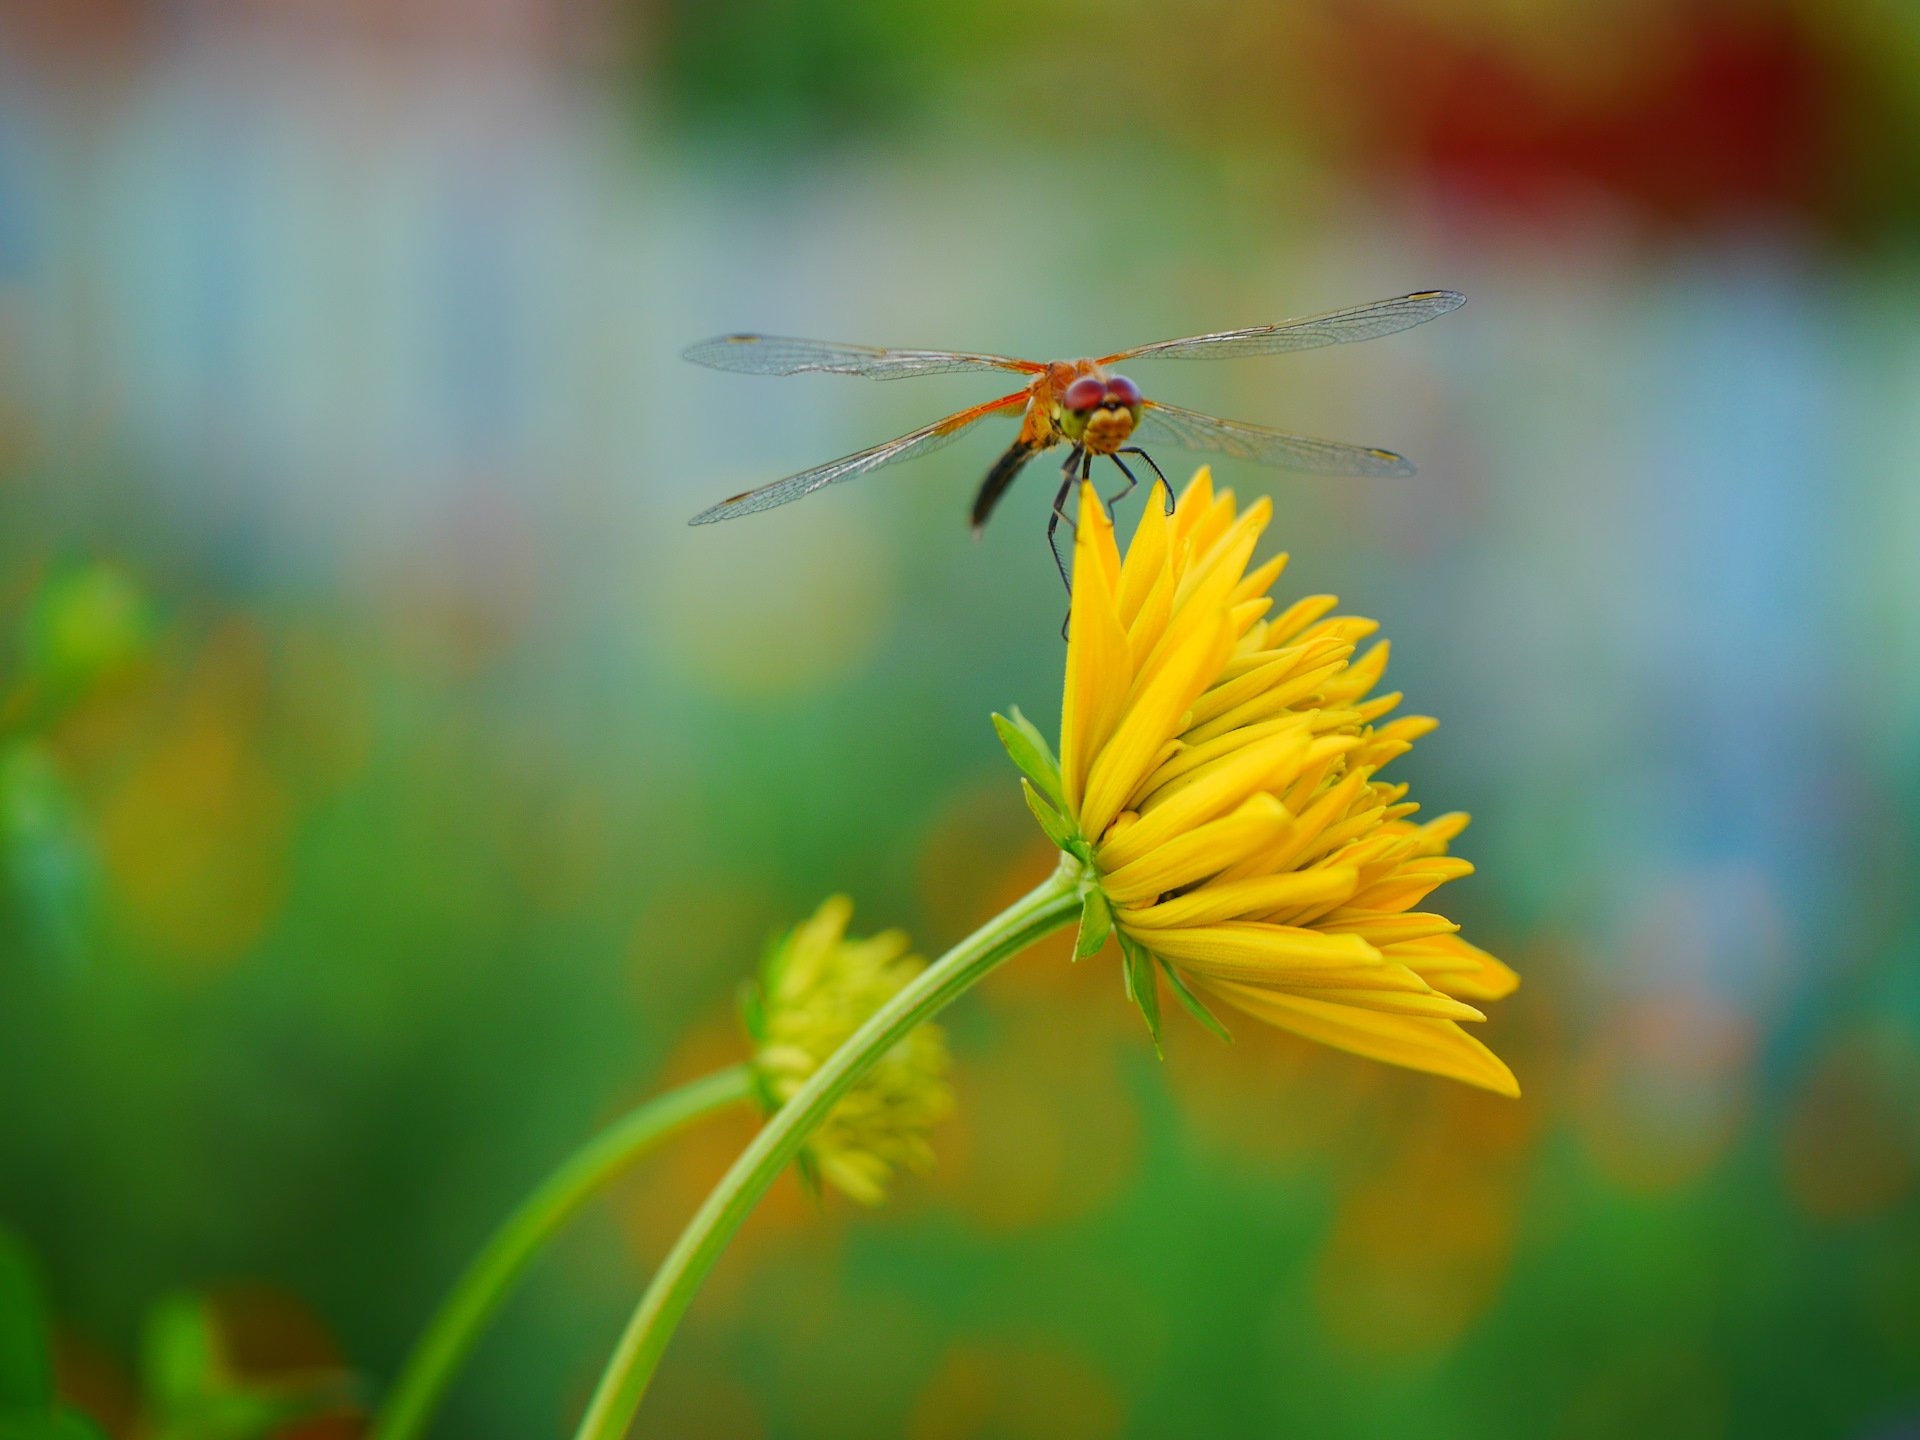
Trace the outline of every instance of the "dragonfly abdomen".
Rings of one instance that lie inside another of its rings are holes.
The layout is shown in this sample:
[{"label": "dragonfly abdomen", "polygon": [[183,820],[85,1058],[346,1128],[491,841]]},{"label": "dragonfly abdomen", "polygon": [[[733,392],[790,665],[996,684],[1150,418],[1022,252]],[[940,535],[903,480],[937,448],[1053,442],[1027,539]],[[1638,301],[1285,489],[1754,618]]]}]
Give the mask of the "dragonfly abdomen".
[{"label": "dragonfly abdomen", "polygon": [[1024,466],[1045,445],[1023,437],[1015,441],[992,466],[977,493],[972,509],[971,523],[976,536],[980,533],[995,507]]}]

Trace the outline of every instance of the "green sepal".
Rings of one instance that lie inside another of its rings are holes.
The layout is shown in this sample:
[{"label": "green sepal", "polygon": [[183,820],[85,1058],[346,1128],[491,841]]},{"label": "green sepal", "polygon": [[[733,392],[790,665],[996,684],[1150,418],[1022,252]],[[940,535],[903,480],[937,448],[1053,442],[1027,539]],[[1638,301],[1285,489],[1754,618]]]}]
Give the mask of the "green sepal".
[{"label": "green sepal", "polygon": [[1079,837],[1070,820],[1046,801],[1039,790],[1028,780],[1023,778],[1021,784],[1028,807],[1050,840],[1062,850],[1071,850]]},{"label": "green sepal", "polygon": [[1080,923],[1073,957],[1076,961],[1096,955],[1105,945],[1113,929],[1112,913],[1104,894],[1096,887],[1088,890],[1083,902]]},{"label": "green sepal", "polygon": [[1116,931],[1125,959],[1124,971],[1127,995],[1140,1011],[1149,1031],[1157,1056],[1164,1058],[1161,1042],[1157,971],[1152,954],[1122,931]]},{"label": "green sepal", "polygon": [[822,1176],[816,1159],[811,1149],[803,1146],[796,1158],[794,1168],[801,1187],[816,1205],[824,1205],[824,1189]]},{"label": "green sepal", "polygon": [[1059,764],[1046,740],[1017,707],[1010,707],[1010,716],[995,713],[992,718],[995,729],[1009,757],[1048,801],[1056,812],[1065,815],[1068,810],[1064,795]]},{"label": "green sepal", "polygon": [[752,1051],[746,1066],[752,1098],[763,1115],[770,1116],[780,1107],[768,1079],[758,1062],[759,1052],[767,1040],[766,999],[765,987],[759,979],[750,978],[740,981],[737,993],[738,1013]]},{"label": "green sepal", "polygon": [[742,1025],[749,1039],[757,1046],[764,1042],[767,1035],[764,993],[763,988],[757,980],[747,979],[740,982],[738,990],[738,1011]]},{"label": "green sepal", "polygon": [[770,1080],[755,1059],[748,1062],[747,1067],[751,1096],[764,1117],[770,1117],[779,1109],[780,1103],[772,1089]]},{"label": "green sepal", "polygon": [[1232,1044],[1232,1036],[1225,1026],[1191,990],[1173,966],[1161,959],[1160,964],[1173,991],[1192,1016],[1222,1041]]}]

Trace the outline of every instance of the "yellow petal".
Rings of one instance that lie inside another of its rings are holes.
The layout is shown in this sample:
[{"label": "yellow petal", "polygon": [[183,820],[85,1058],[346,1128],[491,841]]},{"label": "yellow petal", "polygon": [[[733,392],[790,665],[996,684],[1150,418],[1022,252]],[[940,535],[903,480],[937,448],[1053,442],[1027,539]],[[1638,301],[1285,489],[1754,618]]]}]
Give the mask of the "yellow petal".
[{"label": "yellow petal", "polygon": [[1180,720],[1206,686],[1224,654],[1227,636],[1224,617],[1215,616],[1211,636],[1201,635],[1182,648],[1133,703],[1091,766],[1079,816],[1083,834],[1100,836],[1149,774],[1178,728]]},{"label": "yellow petal", "polygon": [[1354,895],[1351,903],[1354,907],[1383,912],[1407,910],[1444,883],[1473,873],[1473,865],[1464,859],[1450,856],[1434,856],[1408,862],[1397,867],[1380,879],[1372,881]]},{"label": "yellow petal", "polygon": [[1163,487],[1157,480],[1150,491],[1123,564],[1118,594],[1119,612],[1122,623],[1131,627],[1149,593],[1169,567],[1171,557],[1168,522],[1164,512]]},{"label": "yellow petal", "polygon": [[1454,812],[1436,818],[1421,827],[1427,853],[1440,854],[1445,852],[1447,845],[1468,827],[1470,816],[1464,812]]},{"label": "yellow petal", "polygon": [[1231,602],[1237,604],[1257,597],[1266,596],[1289,562],[1289,554],[1282,552],[1247,573],[1231,594]]},{"label": "yellow petal", "polygon": [[1466,1000],[1496,1001],[1510,995],[1520,985],[1520,976],[1501,961],[1454,934],[1394,945],[1388,952],[1393,960],[1413,970],[1434,987]]},{"label": "yellow petal", "polygon": [[1290,837],[1290,849],[1273,858],[1272,869],[1303,868],[1312,858],[1311,851],[1325,852],[1324,837],[1328,829],[1342,822],[1359,799],[1367,784],[1367,775],[1362,771],[1353,771],[1299,811],[1300,821]]},{"label": "yellow petal", "polygon": [[1366,617],[1348,616],[1334,616],[1320,621],[1303,629],[1296,640],[1302,642],[1329,637],[1338,638],[1355,643],[1379,630],[1379,622]]},{"label": "yellow petal", "polygon": [[1271,505],[1263,499],[1233,520],[1215,543],[1204,549],[1195,541],[1196,561],[1183,578],[1175,599],[1176,608],[1191,606],[1204,609],[1226,608],[1235,589],[1244,576],[1246,567],[1271,512]]},{"label": "yellow petal", "polygon": [[1165,634],[1172,616],[1173,598],[1178,579],[1170,564],[1162,564],[1143,601],[1129,621],[1127,627],[1129,658],[1134,675],[1140,674],[1148,657],[1153,653]]},{"label": "yellow petal", "polygon": [[1075,582],[1070,611],[1066,682],[1064,691],[1061,739],[1062,782],[1069,806],[1077,808],[1090,764],[1118,720],[1132,679],[1126,637],[1114,610],[1112,584],[1117,574],[1117,559],[1109,566],[1114,547],[1111,525],[1090,485],[1082,485],[1080,522],[1075,541]]},{"label": "yellow petal", "polygon": [[1482,1023],[1487,1019],[1484,1013],[1463,1002],[1431,989],[1416,991],[1386,988],[1353,988],[1313,987],[1309,989],[1283,989],[1282,993],[1334,1005],[1341,1005],[1382,1014],[1417,1016],[1468,1023]]},{"label": "yellow petal", "polygon": [[1278,645],[1294,642],[1307,627],[1315,623],[1338,605],[1338,596],[1322,594],[1303,597],[1269,622],[1269,642]]},{"label": "yellow petal", "polygon": [[1258,622],[1272,608],[1272,600],[1267,596],[1233,603],[1228,606],[1231,633],[1236,637],[1235,652],[1245,646],[1257,644],[1257,638],[1261,629]]},{"label": "yellow petal", "polygon": [[[1176,543],[1187,542],[1202,550],[1223,527],[1225,522],[1220,515],[1223,497],[1216,495],[1213,488],[1210,467],[1203,465],[1198,469],[1179,500],[1172,529]],[[1230,512],[1230,500],[1225,507]]]},{"label": "yellow petal", "polygon": [[1286,679],[1293,669],[1291,657],[1282,654],[1275,657],[1273,652],[1262,652],[1269,657],[1258,666],[1231,678],[1224,676],[1193,706],[1192,725],[1199,726],[1230,712],[1247,701],[1266,692]]},{"label": "yellow petal", "polygon": [[[1395,691],[1373,696],[1353,707],[1357,720],[1364,726],[1369,726],[1398,706],[1404,699],[1403,693]],[[1409,735],[1407,739],[1418,738]]]},{"label": "yellow petal", "polygon": [[1381,641],[1353,663],[1338,683],[1329,686],[1329,697],[1339,699],[1358,699],[1367,695],[1382,678],[1388,662],[1390,647],[1389,642]]},{"label": "yellow petal", "polygon": [[1162,789],[1177,780],[1259,741],[1288,730],[1304,733],[1301,717],[1291,716],[1267,721],[1236,734],[1218,737],[1203,744],[1180,741],[1152,771],[1141,790],[1141,801],[1148,802]]},{"label": "yellow petal", "polygon": [[1458,932],[1459,925],[1444,916],[1428,912],[1378,912],[1360,911],[1350,907],[1336,910],[1315,922],[1317,927],[1331,933],[1350,933],[1360,935],[1371,943],[1382,947],[1396,942],[1413,941]]},{"label": "yellow petal", "polygon": [[1207,926],[1173,927],[1145,932],[1140,938],[1156,953],[1197,974],[1270,983],[1317,971],[1343,971],[1381,962],[1379,952],[1355,936],[1328,936],[1314,930],[1278,925],[1231,921]]},{"label": "yellow petal", "polygon": [[1329,867],[1223,884],[1206,885],[1157,904],[1120,911],[1120,922],[1131,929],[1205,925],[1260,913],[1264,919],[1283,909],[1307,902],[1335,900],[1351,892],[1358,874],[1350,868]]},{"label": "yellow petal", "polygon": [[1255,1017],[1315,1041],[1370,1058],[1452,1078],[1511,1097],[1521,1094],[1511,1070],[1486,1046],[1450,1021],[1417,1016],[1397,1016],[1241,985],[1202,980],[1205,987]]},{"label": "yellow petal", "polygon": [[[1101,884],[1109,899],[1118,905],[1135,904],[1200,881],[1284,836],[1292,823],[1292,816],[1271,795],[1253,795],[1232,814],[1190,829],[1129,863],[1106,869]],[[1116,825],[1115,835],[1117,839],[1126,832]]]},{"label": "yellow petal", "polygon": [[1096,563],[1108,597],[1117,597],[1121,574],[1121,563],[1111,517],[1091,481],[1082,481],[1078,491],[1076,530],[1076,583],[1078,582],[1084,541],[1088,560]]},{"label": "yellow petal", "polygon": [[1193,743],[1202,743],[1218,736],[1295,710],[1321,691],[1326,682],[1340,671],[1343,662],[1337,657],[1331,661],[1256,690],[1229,710],[1214,717],[1205,717],[1196,709],[1195,722],[1186,736]]},{"label": "yellow petal", "polygon": [[1097,857],[1102,868],[1111,871],[1131,862],[1179,835],[1240,806],[1252,793],[1275,790],[1290,772],[1304,748],[1299,734],[1287,731],[1257,743],[1166,788],[1125,833],[1115,835],[1102,845]]}]

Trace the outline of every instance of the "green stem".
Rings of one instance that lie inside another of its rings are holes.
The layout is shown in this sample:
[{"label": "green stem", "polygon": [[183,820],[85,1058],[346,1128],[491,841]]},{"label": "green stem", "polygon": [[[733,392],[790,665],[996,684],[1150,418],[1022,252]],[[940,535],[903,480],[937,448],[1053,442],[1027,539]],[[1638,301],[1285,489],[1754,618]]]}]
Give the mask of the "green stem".
[{"label": "green stem", "polygon": [[743,1064],[725,1068],[647,1101],[590,1140],[561,1165],[491,1236],[441,1305],[406,1362],[373,1427],[371,1440],[411,1440],[422,1434],[455,1373],[534,1256],[570,1218],[629,1165],[680,1129],[723,1108],[752,1098],[750,1067]]},{"label": "green stem", "polygon": [[664,1349],[703,1278],[775,1178],[794,1160],[808,1136],[863,1074],[903,1038],[1011,956],[1071,921],[1080,910],[1083,882],[1080,864],[1065,857],[1054,875],[933,963],[869,1018],[764,1125],[687,1226],[660,1267],[629,1321],[576,1433],[576,1440],[621,1440],[637,1410]]}]

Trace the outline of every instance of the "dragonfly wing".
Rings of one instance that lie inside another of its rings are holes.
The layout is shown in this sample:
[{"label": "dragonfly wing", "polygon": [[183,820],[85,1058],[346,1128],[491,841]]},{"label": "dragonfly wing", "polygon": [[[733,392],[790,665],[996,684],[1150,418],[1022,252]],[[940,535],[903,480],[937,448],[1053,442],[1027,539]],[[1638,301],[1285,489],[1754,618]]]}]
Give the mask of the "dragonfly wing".
[{"label": "dragonfly wing", "polygon": [[1302,436],[1220,418],[1174,406],[1147,401],[1139,433],[1150,439],[1161,439],[1188,450],[1221,454],[1248,462],[1326,475],[1365,476],[1402,476],[1414,474],[1413,464],[1393,451]]},{"label": "dragonfly wing", "polygon": [[1028,398],[1025,390],[959,412],[906,435],[722,501],[693,517],[689,524],[702,525],[767,510],[801,498],[828,485],[933,451],[951,442],[967,428],[989,415],[1013,409]]},{"label": "dragonfly wing", "polygon": [[1135,358],[1204,359],[1260,356],[1370,339],[1391,334],[1445,315],[1465,303],[1465,296],[1453,290],[1419,292],[1354,308],[1254,328],[1207,334],[1146,345],[1101,358],[1100,366]]},{"label": "dragonfly wing", "polygon": [[1003,357],[962,352],[893,349],[751,334],[736,334],[703,341],[683,351],[683,358],[708,367],[731,372],[767,375],[826,373],[886,379],[987,369],[1033,374],[1046,369],[1041,363]]}]

